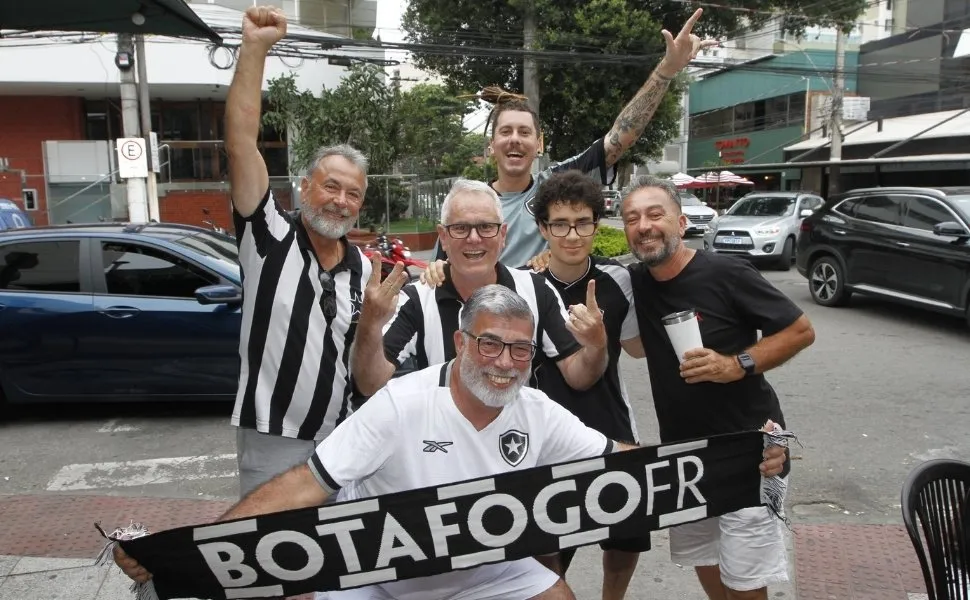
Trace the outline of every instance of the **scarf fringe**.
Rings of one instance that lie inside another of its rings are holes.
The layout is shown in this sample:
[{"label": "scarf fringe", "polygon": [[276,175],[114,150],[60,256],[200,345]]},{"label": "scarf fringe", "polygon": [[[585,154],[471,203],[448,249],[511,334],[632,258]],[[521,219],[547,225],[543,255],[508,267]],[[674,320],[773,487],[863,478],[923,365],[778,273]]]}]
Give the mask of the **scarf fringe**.
[{"label": "scarf fringe", "polygon": [[136,600],[159,600],[157,593],[151,580],[144,583],[134,582],[130,589],[135,595]]},{"label": "scarf fringe", "polygon": [[[792,525],[784,510],[784,501],[787,485],[779,475],[769,477],[762,477],[760,494],[762,503],[766,505],[767,509],[783,522],[788,530],[792,532]],[[775,446],[789,448],[792,440],[801,445],[797,437],[793,432],[782,429],[777,423],[772,423],[772,431],[764,431],[764,448]]]},{"label": "scarf fringe", "polygon": [[[113,550],[118,541],[131,540],[149,535],[150,532],[145,525],[132,520],[126,528],[117,528],[108,534],[97,521],[94,525],[99,533],[108,541],[99,553],[95,560],[96,566],[105,566],[113,563]],[[149,581],[145,583],[133,582],[129,589],[135,594],[136,600],[159,600],[157,593],[152,582]]]}]

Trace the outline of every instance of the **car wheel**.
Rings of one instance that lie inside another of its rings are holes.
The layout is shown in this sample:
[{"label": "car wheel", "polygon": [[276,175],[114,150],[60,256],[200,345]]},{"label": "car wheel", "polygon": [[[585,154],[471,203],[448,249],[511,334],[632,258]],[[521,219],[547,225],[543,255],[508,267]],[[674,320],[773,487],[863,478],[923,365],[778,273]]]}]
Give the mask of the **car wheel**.
[{"label": "car wheel", "polygon": [[791,238],[786,238],[782,252],[777,264],[778,269],[785,271],[789,271],[793,262],[794,254],[794,240]]},{"label": "car wheel", "polygon": [[851,292],[845,289],[844,275],[841,266],[833,256],[822,256],[815,261],[810,268],[808,277],[811,296],[816,303],[823,306],[843,306],[848,302]]}]

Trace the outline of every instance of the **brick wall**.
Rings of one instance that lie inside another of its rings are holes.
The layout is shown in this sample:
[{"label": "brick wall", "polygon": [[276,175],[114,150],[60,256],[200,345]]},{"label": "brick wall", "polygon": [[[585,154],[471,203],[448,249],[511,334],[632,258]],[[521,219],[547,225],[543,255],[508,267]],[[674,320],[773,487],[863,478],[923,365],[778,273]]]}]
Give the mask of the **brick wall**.
[{"label": "brick wall", "polygon": [[[162,222],[180,223],[208,227],[203,221],[210,221],[215,225],[232,231],[232,223],[230,201],[228,193],[223,191],[170,191],[165,195],[159,197],[159,215]],[[203,209],[209,209],[209,215],[204,214]]]},{"label": "brick wall", "polygon": [[[47,224],[47,211],[42,142],[48,140],[84,140],[84,117],[82,99],[71,97],[26,96],[0,96],[0,157],[8,158],[11,169],[24,169],[27,173],[26,187],[36,189],[38,194],[38,209],[29,214],[38,226]],[[13,198],[19,200],[23,195],[18,191]],[[19,187],[19,173],[15,178]]]}]

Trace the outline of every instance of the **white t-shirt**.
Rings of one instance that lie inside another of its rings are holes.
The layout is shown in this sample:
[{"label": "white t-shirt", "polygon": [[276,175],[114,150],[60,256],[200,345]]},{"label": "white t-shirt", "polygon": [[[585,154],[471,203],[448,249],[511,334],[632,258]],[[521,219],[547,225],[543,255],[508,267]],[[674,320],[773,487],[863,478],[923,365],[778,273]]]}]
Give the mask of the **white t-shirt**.
[{"label": "white t-shirt", "polygon": [[586,426],[575,416],[539,390],[524,387],[515,401],[505,407],[494,421],[479,432],[460,412],[452,399],[448,383],[452,362],[424,369],[390,381],[318,445],[308,464],[322,485],[331,492],[338,491],[337,501],[352,500],[500,474],[509,471],[599,456],[613,451],[614,443],[601,433]]}]

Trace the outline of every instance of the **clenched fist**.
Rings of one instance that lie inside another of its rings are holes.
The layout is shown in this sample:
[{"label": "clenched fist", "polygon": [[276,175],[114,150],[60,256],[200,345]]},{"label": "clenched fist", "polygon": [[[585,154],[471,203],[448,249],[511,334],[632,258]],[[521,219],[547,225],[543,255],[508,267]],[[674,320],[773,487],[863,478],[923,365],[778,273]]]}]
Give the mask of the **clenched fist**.
[{"label": "clenched fist", "polygon": [[286,18],[281,10],[272,6],[255,6],[247,9],[244,15],[242,27],[243,43],[255,45],[266,51],[285,36],[287,29]]}]

